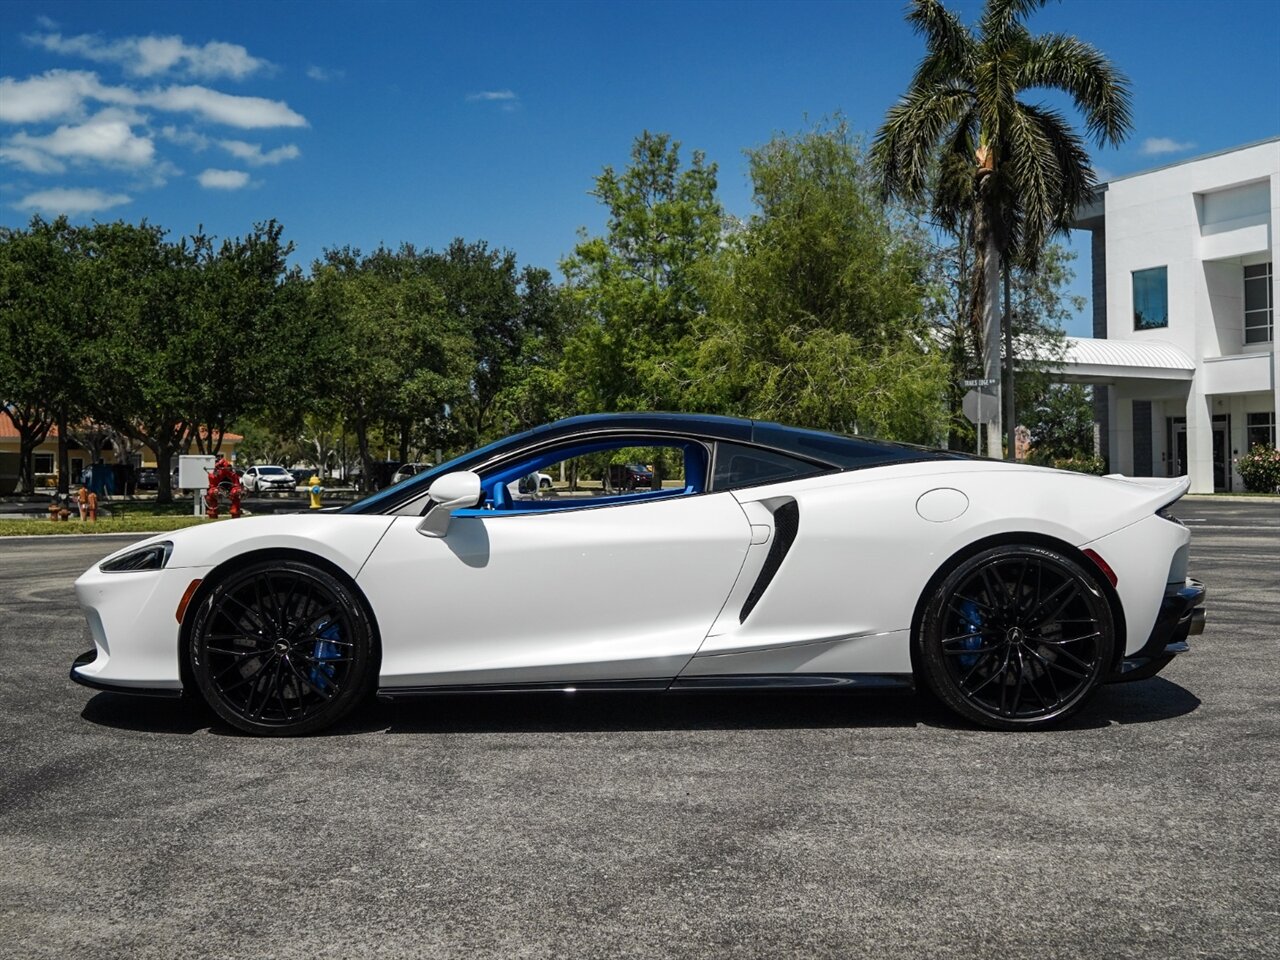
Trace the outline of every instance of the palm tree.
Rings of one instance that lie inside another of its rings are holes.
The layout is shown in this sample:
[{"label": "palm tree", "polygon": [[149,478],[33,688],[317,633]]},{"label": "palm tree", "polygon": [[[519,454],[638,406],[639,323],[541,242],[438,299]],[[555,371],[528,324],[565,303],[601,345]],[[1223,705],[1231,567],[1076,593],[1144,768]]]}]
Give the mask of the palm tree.
[{"label": "palm tree", "polygon": [[[1026,102],[1020,95],[1031,90],[1057,90],[1071,98],[1088,134],[1098,146],[1121,143],[1131,129],[1129,83],[1098,50],[1070,34],[1030,35],[1023,21],[1046,0],[988,0],[974,32],[936,0],[912,0],[907,18],[928,48],[904,96],[888,113],[871,151],[884,194],[920,203],[932,183],[932,208],[938,223],[958,236],[971,231],[977,257],[971,318],[980,335],[983,377],[999,379],[1000,326],[998,322],[1000,271],[1016,259],[1031,268],[1050,237],[1067,229],[1073,212],[1097,184],[1085,144],[1062,113],[1047,104]],[[987,454],[1001,449],[1000,419],[988,426]],[[1012,400],[1012,384],[1006,383],[1005,394]]]}]

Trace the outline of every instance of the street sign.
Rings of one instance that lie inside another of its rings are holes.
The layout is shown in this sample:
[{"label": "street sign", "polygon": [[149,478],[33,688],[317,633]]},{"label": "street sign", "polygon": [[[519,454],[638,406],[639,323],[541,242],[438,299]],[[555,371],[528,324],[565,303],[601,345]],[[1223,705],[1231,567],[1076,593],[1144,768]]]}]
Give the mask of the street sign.
[{"label": "street sign", "polygon": [[984,379],[967,379],[962,381],[961,385],[967,388],[979,388],[992,386],[996,384],[997,380],[993,378],[988,378]]},{"label": "street sign", "polygon": [[965,416],[974,424],[990,422],[996,419],[999,407],[999,400],[993,391],[973,389],[966,394],[962,402],[962,409]]}]

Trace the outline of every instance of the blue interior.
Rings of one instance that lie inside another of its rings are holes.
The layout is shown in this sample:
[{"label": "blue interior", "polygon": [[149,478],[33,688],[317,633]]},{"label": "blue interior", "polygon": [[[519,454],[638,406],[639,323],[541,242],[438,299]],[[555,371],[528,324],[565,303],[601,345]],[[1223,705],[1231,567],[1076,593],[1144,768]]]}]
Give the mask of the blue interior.
[{"label": "blue interior", "polygon": [[[455,510],[452,515],[456,517],[510,515],[579,509],[678,497],[699,493],[705,489],[708,463],[705,449],[698,443],[655,443],[652,437],[614,437],[603,440],[596,440],[559,448],[504,465],[499,469],[482,475],[482,501],[476,508]],[[507,485],[547,466],[580,456],[627,446],[659,446],[679,448],[683,451],[686,486],[682,488],[631,492],[614,495],[581,499],[513,500]]]}]

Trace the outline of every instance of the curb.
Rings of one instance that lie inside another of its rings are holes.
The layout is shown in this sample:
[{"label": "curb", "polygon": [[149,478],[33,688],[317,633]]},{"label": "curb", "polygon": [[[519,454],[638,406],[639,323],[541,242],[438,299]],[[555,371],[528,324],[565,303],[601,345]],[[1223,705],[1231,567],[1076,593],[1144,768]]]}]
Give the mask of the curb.
[{"label": "curb", "polygon": [[1280,497],[1261,495],[1244,495],[1198,494],[1185,494],[1181,499],[1187,500],[1208,501],[1226,504],[1234,502],[1259,503],[1272,503],[1280,505]]}]

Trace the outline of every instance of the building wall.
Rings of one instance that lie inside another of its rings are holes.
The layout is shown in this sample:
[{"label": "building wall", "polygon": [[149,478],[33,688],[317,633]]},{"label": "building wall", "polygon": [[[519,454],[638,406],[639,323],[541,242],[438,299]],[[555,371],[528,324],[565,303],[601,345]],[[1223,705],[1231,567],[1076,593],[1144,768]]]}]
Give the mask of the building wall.
[{"label": "building wall", "polygon": [[[1094,314],[1095,336],[1176,345],[1196,362],[1196,373],[1186,399],[1164,398],[1151,408],[1151,470],[1157,474],[1168,469],[1167,416],[1185,416],[1188,426],[1188,458],[1193,490],[1213,490],[1213,418],[1230,418],[1229,458],[1244,452],[1246,412],[1273,410],[1280,404],[1280,376],[1274,343],[1245,344],[1243,327],[1244,265],[1271,261],[1274,285],[1279,285],[1276,229],[1280,221],[1280,139],[1112,181],[1104,193],[1105,227],[1094,230],[1094,296],[1097,303],[1099,274],[1105,277],[1104,310]],[[1144,431],[1134,429],[1134,401],[1157,400],[1137,384],[1109,388],[1110,396],[1100,404],[1110,419],[1105,428],[1117,470],[1128,471],[1145,467],[1146,459],[1132,454]],[[1132,272],[1156,267],[1167,268],[1168,327],[1135,331]],[[1280,287],[1276,287],[1272,300],[1280,300]]]}]

